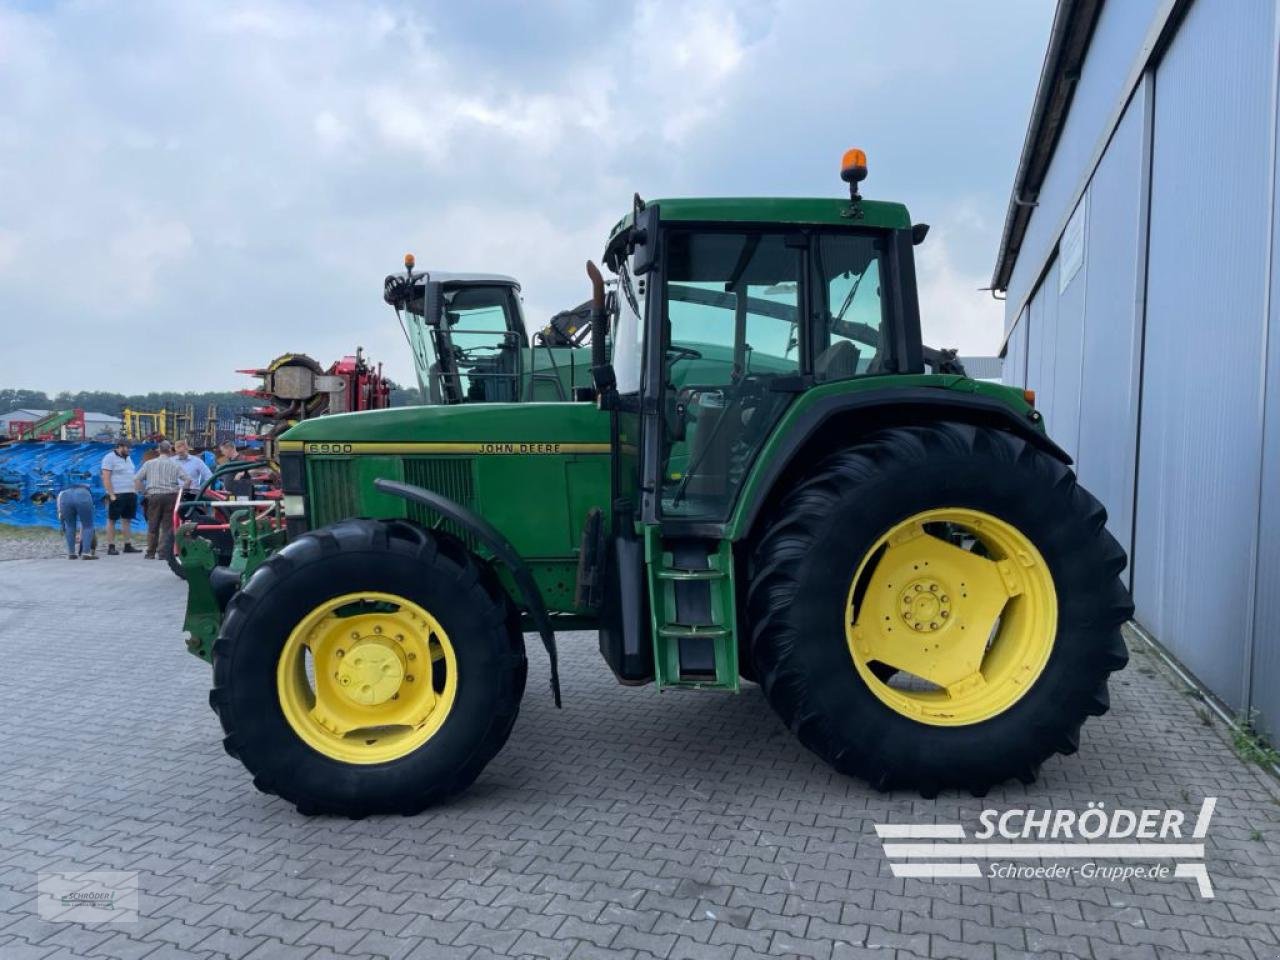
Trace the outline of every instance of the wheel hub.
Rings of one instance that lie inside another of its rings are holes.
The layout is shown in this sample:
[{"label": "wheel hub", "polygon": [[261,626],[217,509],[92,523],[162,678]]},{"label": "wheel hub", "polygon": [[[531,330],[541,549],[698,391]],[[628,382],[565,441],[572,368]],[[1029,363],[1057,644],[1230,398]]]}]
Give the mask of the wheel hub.
[{"label": "wheel hub", "polygon": [[366,637],[358,641],[344,653],[335,675],[342,695],[353,702],[365,706],[372,706],[386,702],[396,695],[405,677],[405,669],[398,652],[380,638]]},{"label": "wheel hub", "polygon": [[942,629],[951,616],[952,607],[950,594],[942,582],[931,576],[918,577],[906,585],[900,594],[899,617],[904,627],[918,633],[932,633]]},{"label": "wheel hub", "polygon": [[1057,595],[1049,568],[1028,536],[1013,525],[990,514],[965,507],[939,507],[917,513],[892,526],[869,549],[854,574],[846,600],[846,638],[855,667],[873,694],[890,708],[911,719],[941,727],[979,723],[1009,709],[1031,687],[1049,659],[1057,632]]}]

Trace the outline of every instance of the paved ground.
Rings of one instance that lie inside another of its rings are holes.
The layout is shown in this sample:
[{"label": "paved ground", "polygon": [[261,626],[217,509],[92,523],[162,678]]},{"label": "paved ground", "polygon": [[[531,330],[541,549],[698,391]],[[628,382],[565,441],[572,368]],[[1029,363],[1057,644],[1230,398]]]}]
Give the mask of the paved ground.
[{"label": "paved ground", "polygon": [[[55,529],[39,527],[22,527],[0,524],[0,560],[52,558],[62,556],[66,551],[65,541],[61,532]],[[105,530],[97,533],[100,553],[105,553]],[[135,532],[134,539],[135,544],[140,545],[142,541]]]},{"label": "paved ground", "polygon": [[[793,742],[752,686],[739,696],[668,694],[616,686],[584,634],[563,643],[565,710],[556,712],[546,696],[546,664],[532,642],[529,690],[511,741],[470,793],[452,806],[420,817],[344,821],[301,818],[282,802],[254,792],[239,765],[222,753],[216,720],[206,706],[207,668],[184,652],[178,632],[183,588],[165,567],[131,556],[75,564],[59,559],[0,561],[0,958],[327,957],[683,957],[747,959],[761,954],[825,958],[1212,957],[1276,958],[1280,950],[1280,786],[1236,758],[1217,724],[1201,721],[1197,705],[1141,653],[1113,687],[1113,711],[1087,726],[1079,754],[1050,762],[1034,787],[1010,786],[986,798],[885,796],[830,773]],[[972,828],[981,808],[1076,806],[1198,808],[1203,796],[1219,796],[1206,854],[1218,897],[1206,901],[1184,880],[1104,883],[1015,880],[906,880],[892,877],[872,825],[882,821],[964,822]],[[126,869],[141,874],[141,919],[132,923],[83,925],[39,922],[32,906],[39,871]]]}]

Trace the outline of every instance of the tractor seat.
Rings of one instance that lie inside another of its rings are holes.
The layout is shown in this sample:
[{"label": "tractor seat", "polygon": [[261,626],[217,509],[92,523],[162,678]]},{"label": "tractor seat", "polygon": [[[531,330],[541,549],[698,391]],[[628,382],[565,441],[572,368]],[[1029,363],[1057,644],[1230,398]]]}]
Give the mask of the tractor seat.
[{"label": "tractor seat", "polygon": [[858,373],[858,363],[860,356],[860,350],[854,343],[845,339],[838,339],[819,355],[815,363],[815,376],[818,381],[835,380],[850,378]]}]

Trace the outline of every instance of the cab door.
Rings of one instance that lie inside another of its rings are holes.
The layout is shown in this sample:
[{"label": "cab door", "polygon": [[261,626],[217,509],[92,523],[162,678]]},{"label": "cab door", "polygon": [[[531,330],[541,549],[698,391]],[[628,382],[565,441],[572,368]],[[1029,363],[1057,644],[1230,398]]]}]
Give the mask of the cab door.
[{"label": "cab door", "polygon": [[753,460],[793,395],[777,388],[780,381],[799,378],[807,344],[805,270],[807,238],[799,232],[754,229],[672,228],[667,232],[663,274],[663,343],[661,405],[664,424],[661,449],[660,512],[662,518],[715,523],[726,519]]}]

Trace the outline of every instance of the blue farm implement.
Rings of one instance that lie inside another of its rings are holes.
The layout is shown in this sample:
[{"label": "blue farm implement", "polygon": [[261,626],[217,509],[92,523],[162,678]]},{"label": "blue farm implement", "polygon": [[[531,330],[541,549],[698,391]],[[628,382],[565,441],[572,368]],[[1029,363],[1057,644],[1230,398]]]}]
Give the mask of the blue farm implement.
[{"label": "blue farm implement", "polygon": [[[41,442],[23,441],[0,447],[0,525],[59,528],[55,501],[58,492],[72,484],[83,483],[89,486],[95,502],[95,525],[101,527],[106,525],[105,491],[101,481],[101,461],[112,448],[111,442]],[[132,459],[139,466],[149,445],[136,445],[132,451]]]}]

